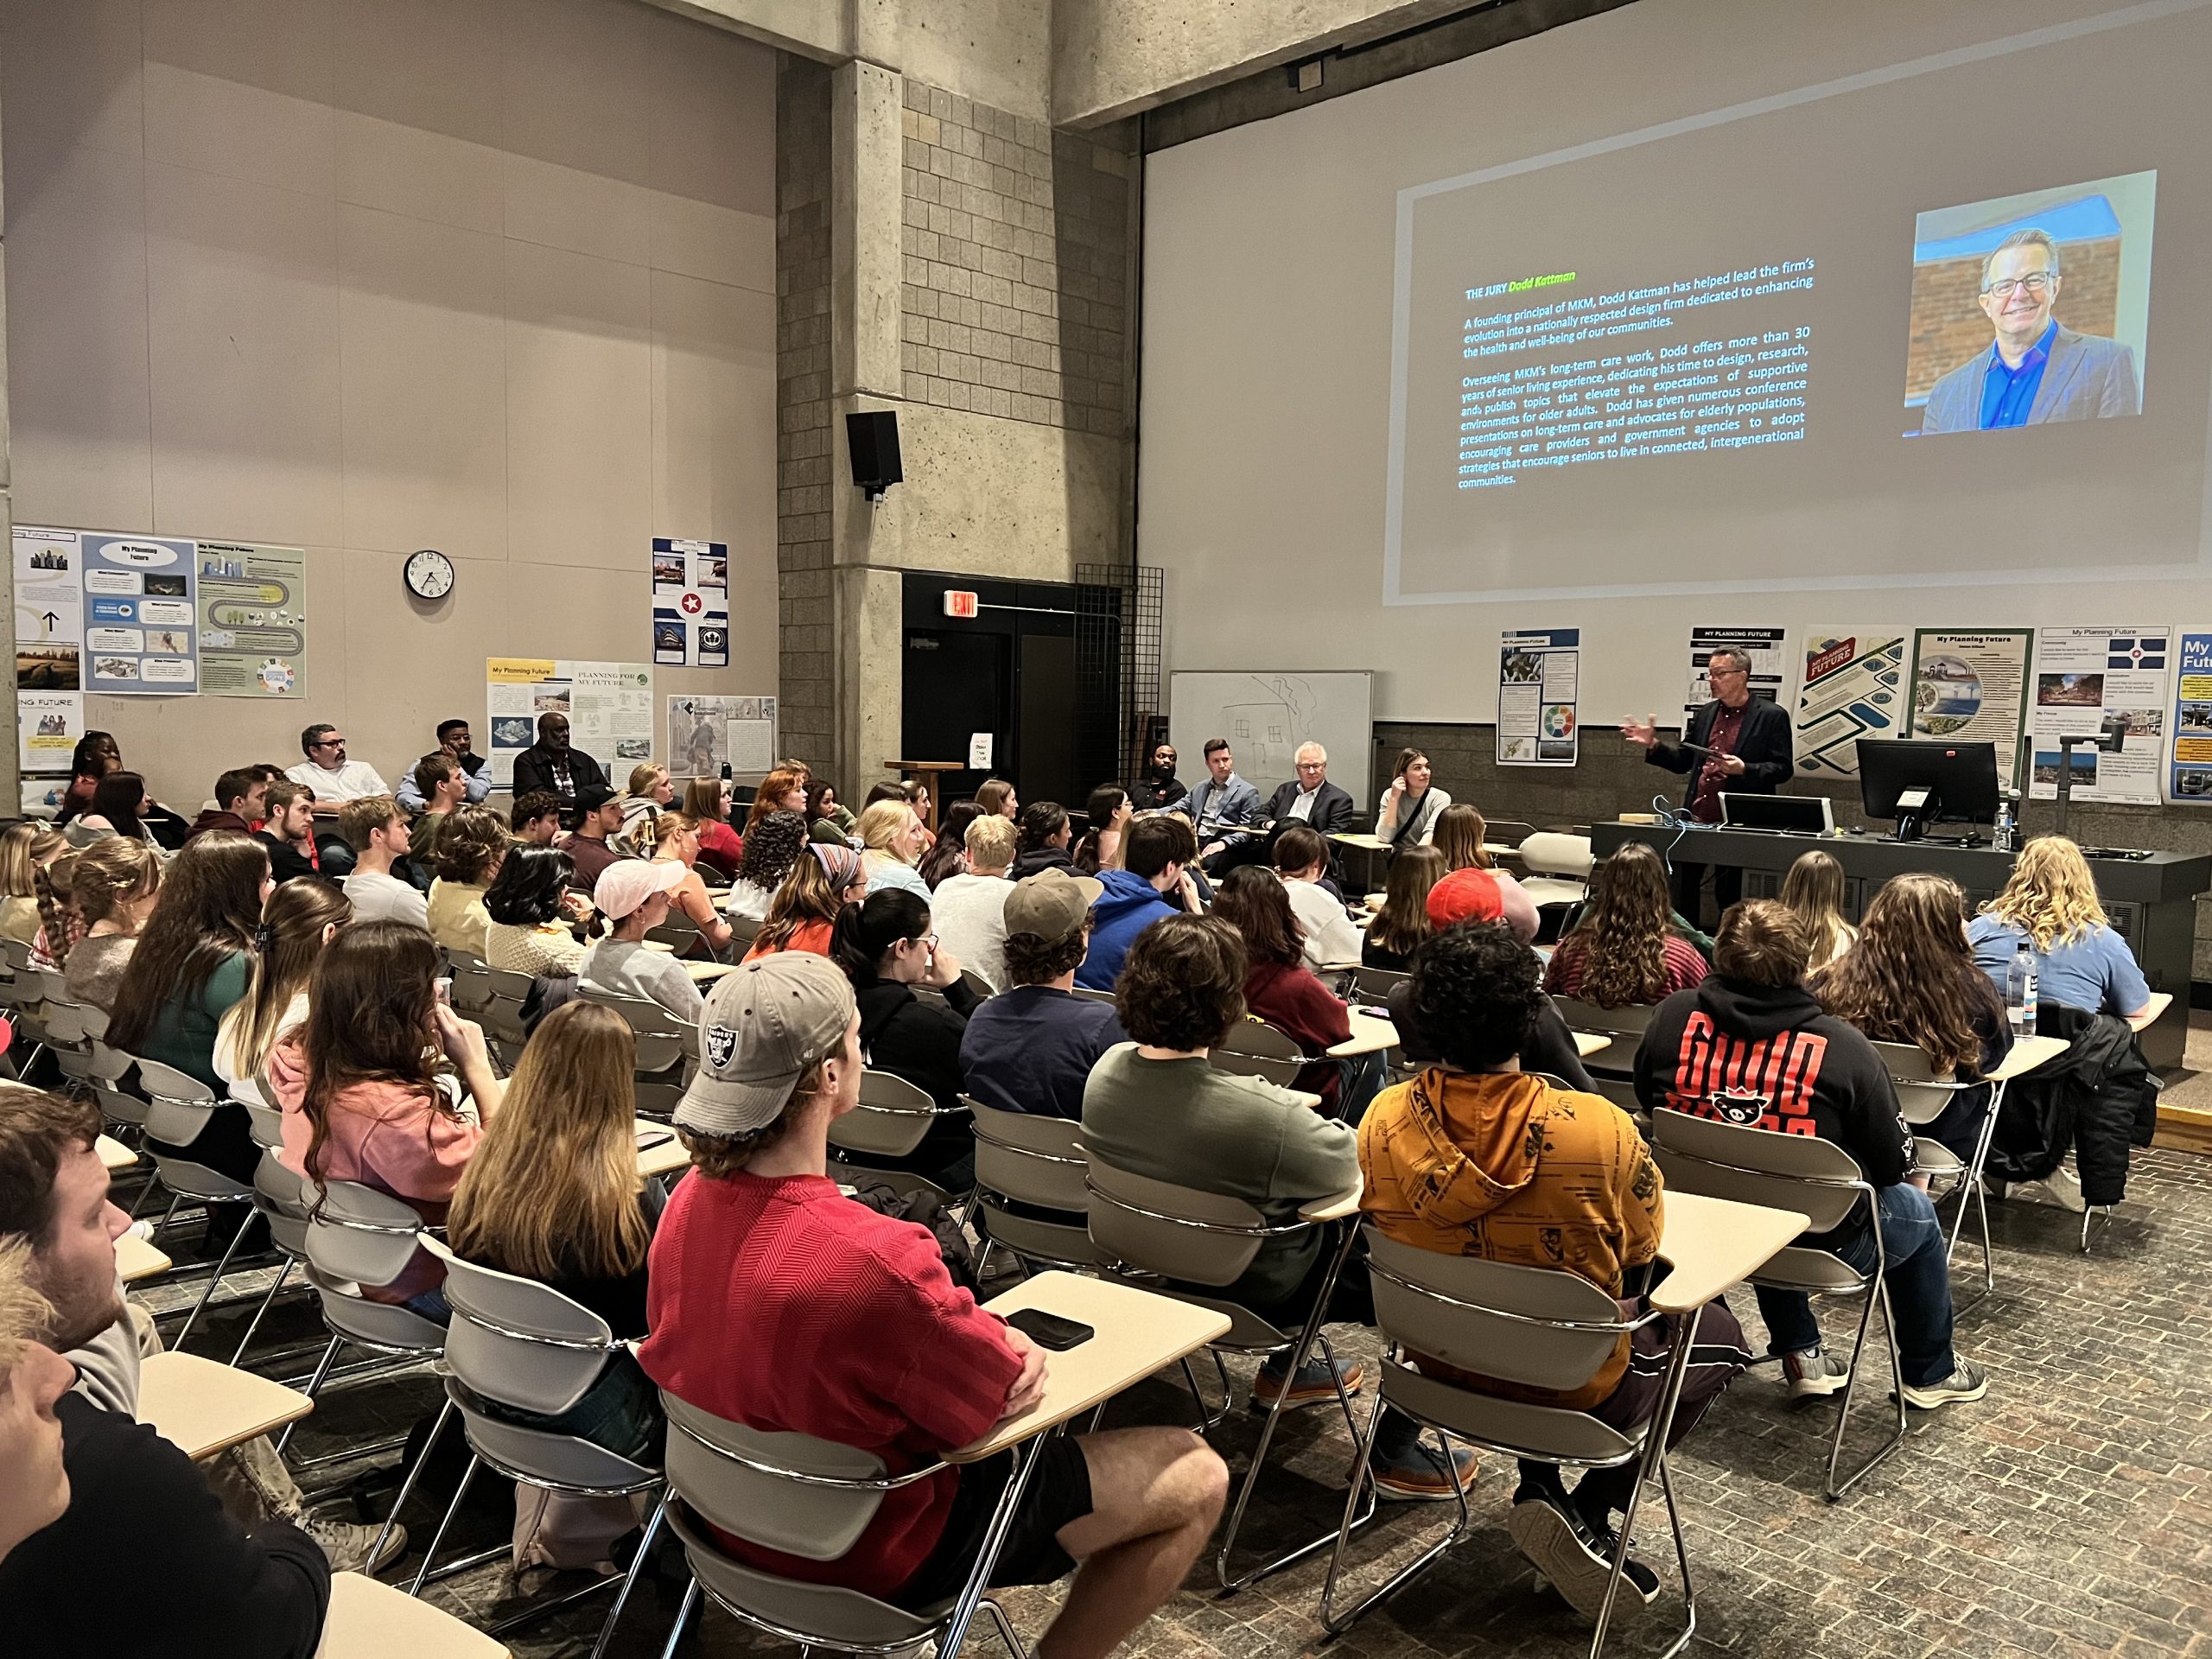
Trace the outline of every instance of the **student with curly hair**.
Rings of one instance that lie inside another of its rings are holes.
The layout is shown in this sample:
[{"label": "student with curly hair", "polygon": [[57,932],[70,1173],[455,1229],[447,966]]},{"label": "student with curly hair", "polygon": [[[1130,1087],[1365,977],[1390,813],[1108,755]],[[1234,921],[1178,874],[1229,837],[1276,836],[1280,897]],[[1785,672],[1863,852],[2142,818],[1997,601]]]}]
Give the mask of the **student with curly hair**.
[{"label": "student with curly hair", "polygon": [[1665,869],[1656,851],[1645,843],[1630,842],[1623,845],[1593,872],[1588,902],[1574,928],[1557,944],[1545,976],[1545,989],[1552,995],[1575,999],[1606,1009],[1655,1005],[1669,995],[1701,982],[1709,970],[1705,956],[1672,931],[1671,896]]}]

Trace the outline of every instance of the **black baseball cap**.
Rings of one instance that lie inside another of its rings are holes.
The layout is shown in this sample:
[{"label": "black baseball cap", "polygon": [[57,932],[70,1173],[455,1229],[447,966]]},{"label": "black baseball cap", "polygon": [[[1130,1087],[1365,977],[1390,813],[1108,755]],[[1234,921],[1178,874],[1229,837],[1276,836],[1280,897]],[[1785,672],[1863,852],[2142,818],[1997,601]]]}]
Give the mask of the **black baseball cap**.
[{"label": "black baseball cap", "polygon": [[579,790],[576,799],[579,811],[587,814],[594,812],[617,798],[617,791],[604,785],[590,785]]}]

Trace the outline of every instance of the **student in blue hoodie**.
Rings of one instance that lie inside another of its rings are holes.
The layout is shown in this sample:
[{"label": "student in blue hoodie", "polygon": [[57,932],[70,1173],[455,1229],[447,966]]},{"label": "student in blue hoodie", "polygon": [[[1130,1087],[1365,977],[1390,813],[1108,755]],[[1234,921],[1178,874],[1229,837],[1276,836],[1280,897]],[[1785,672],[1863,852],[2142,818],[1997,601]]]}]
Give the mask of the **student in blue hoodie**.
[{"label": "student in blue hoodie", "polygon": [[1097,873],[1104,892],[1095,906],[1090,945],[1075,979],[1080,987],[1111,991],[1131,944],[1147,927],[1166,915],[1203,912],[1198,890],[1189,870],[1199,852],[1190,821],[1175,814],[1136,818],[1123,835],[1122,868]]}]

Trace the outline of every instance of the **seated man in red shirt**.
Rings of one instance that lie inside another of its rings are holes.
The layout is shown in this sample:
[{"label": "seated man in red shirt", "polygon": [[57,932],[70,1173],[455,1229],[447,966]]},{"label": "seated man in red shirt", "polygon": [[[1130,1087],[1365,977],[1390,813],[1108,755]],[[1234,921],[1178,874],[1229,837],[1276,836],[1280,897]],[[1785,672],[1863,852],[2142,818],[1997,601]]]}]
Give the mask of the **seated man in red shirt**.
[{"label": "seated man in red shirt", "polygon": [[[701,1015],[702,1067],[674,1115],[696,1172],[678,1185],[656,1231],[649,1271],[649,1336],[639,1358],[652,1381],[688,1403],[763,1432],[797,1432],[872,1452],[900,1474],[974,1440],[1042,1396],[1046,1355],[953,1285],[928,1229],[882,1216],[842,1196],[826,1175],[828,1123],[857,1106],[862,1065],[855,1000],[843,973],[821,956],[785,951],[747,963],[717,982]],[[1188,1430],[1148,1427],[1046,1440],[998,1557],[992,1586],[1049,1583],[1077,1569],[1058,1617],[1035,1649],[1042,1659],[1108,1655],[1179,1586],[1212,1531],[1228,1481],[1221,1458]],[[1013,1465],[1012,1452],[891,1491],[854,1548],[834,1561],[810,1561],[721,1535],[734,1556],[785,1577],[837,1584],[916,1610],[950,1599],[967,1580]]]}]

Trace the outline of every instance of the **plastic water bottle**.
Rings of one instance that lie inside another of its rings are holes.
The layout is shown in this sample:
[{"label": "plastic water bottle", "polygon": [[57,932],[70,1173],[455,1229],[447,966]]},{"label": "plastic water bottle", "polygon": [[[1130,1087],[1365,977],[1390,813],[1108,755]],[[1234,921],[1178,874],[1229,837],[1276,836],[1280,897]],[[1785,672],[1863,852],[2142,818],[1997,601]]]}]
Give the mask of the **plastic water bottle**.
[{"label": "plastic water bottle", "polygon": [[2036,1035],[2038,993],[2035,958],[2031,941],[2021,939],[2008,972],[2006,998],[2008,1018],[2014,1041]]},{"label": "plastic water bottle", "polygon": [[2009,792],[2001,793],[1993,829],[1993,849],[2002,853],[2014,850],[2014,820]]}]

